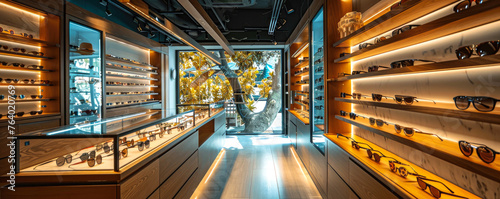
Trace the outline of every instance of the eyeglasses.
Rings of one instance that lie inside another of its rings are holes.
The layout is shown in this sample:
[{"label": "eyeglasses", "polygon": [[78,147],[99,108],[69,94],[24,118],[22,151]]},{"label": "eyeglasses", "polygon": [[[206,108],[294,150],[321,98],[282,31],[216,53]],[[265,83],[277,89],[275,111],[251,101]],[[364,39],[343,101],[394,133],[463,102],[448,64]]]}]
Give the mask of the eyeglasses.
[{"label": "eyeglasses", "polygon": [[409,0],[402,0],[396,3],[391,6],[391,10],[392,10],[398,7],[407,1]]},{"label": "eyeglasses", "polygon": [[[433,197],[438,198],[440,198],[442,193],[443,194],[444,194],[453,196],[461,198],[465,198],[467,197],[460,196],[453,194],[454,192],[447,186],[443,183],[439,181],[425,178],[423,177],[417,177],[417,182],[420,188],[425,191],[427,188],[428,187]],[[441,184],[447,188],[451,193],[447,193],[442,191],[438,189],[434,186],[424,181],[436,182]]]},{"label": "eyeglasses", "polygon": [[369,118],[370,125],[375,125],[375,123],[378,127],[382,127],[384,124],[388,124],[387,125],[389,124],[381,119],[376,119],[372,117]]},{"label": "eyeglasses", "polygon": [[385,156],[382,152],[381,152],[377,150],[375,150],[370,147],[370,149],[366,149],[368,157],[371,159],[373,158],[374,161],[378,163],[378,161],[379,163],[382,157],[387,158],[395,159],[393,158]]},{"label": "eyeglasses", "polygon": [[477,6],[478,5],[481,4],[485,1],[483,0],[468,0],[464,1],[456,5],[453,10],[457,13],[461,11],[465,10],[471,7],[472,6],[472,2],[475,2]]},{"label": "eyeglasses", "polygon": [[[392,172],[397,173],[402,177],[405,178],[409,175],[420,176],[411,165],[405,164],[396,160],[390,160],[389,162],[389,166]],[[405,166],[410,167],[413,171],[414,172],[409,172],[406,168]],[[403,166],[397,167],[396,164],[401,165]]]},{"label": "eyeglasses", "polygon": [[34,115],[39,114],[41,115],[43,112],[43,110],[38,110],[40,111],[30,111],[30,115]]},{"label": "eyeglasses", "polygon": [[379,71],[379,68],[390,68],[385,66],[380,66],[374,65],[376,66],[372,66],[368,67],[368,72],[374,72]]},{"label": "eyeglasses", "polygon": [[394,99],[393,97],[385,96],[381,95],[383,94],[378,94],[372,93],[372,99],[373,101],[377,101],[380,102],[384,96],[386,99],[390,98]]},{"label": "eyeglasses", "polygon": [[408,59],[406,60],[402,60],[393,62],[389,65],[391,65],[391,68],[399,68],[411,66],[414,66],[414,62],[417,61],[426,62],[430,62],[437,63],[434,61],[418,59]]},{"label": "eyeglasses", "polygon": [[392,32],[392,36],[395,36],[402,33],[410,30],[419,26],[420,25],[407,25],[402,27],[398,29],[397,29]]},{"label": "eyeglasses", "polygon": [[[416,99],[421,99],[413,96],[411,96],[395,95],[394,101],[395,100],[397,104],[402,104],[403,102],[407,105],[409,105],[413,104],[413,101],[420,102]],[[431,101],[435,104],[437,103],[433,100],[429,100],[427,101]],[[422,99],[420,100],[424,100],[426,99]]]},{"label": "eyeglasses", "polygon": [[408,137],[411,137],[416,133],[428,135],[433,135],[435,136],[442,141],[444,140],[441,138],[436,134],[423,132],[417,129],[408,127],[404,127],[400,125],[396,124],[394,124],[395,131],[398,133],[401,133],[403,130],[404,134]]},{"label": "eyeglasses", "polygon": [[36,65],[29,65],[25,68],[41,69],[40,70],[44,68],[44,66]]},{"label": "eyeglasses", "polygon": [[58,157],[56,160],[56,165],[59,167],[63,166],[65,163],[70,164],[72,161],[72,156],[70,153],[69,155]]},{"label": "eyeglasses", "polygon": [[12,48],[8,50],[16,52],[22,51],[20,52],[24,53],[26,52],[26,49],[20,48]]},{"label": "eyeglasses", "polygon": [[474,53],[474,49],[475,50],[477,55],[481,57],[488,55],[493,55],[497,53],[500,47],[500,41],[486,41],[488,42],[484,42],[477,45],[468,46],[464,46],[457,49],[455,52],[459,60],[470,58]]},{"label": "eyeglasses", "polygon": [[[462,153],[467,157],[471,156],[473,153],[473,148],[476,148],[476,151],[479,157],[483,162],[487,163],[491,163],[495,160],[496,154],[500,154],[500,152],[497,152],[483,144],[473,143],[462,140],[460,141],[459,142],[459,147]],[[478,146],[473,146],[472,144],[476,145]]]},{"label": "eyeglasses", "polygon": [[140,151],[143,151],[145,147],[147,150],[150,146],[150,142],[151,141],[147,140],[143,142],[141,141],[137,143],[138,147],[139,152]]},{"label": "eyeglasses", "polygon": [[496,102],[500,100],[489,97],[481,97],[461,96],[457,96],[453,98],[455,103],[456,107],[461,110],[465,110],[469,108],[471,101],[476,109],[477,110],[483,112],[489,112],[494,110],[496,105]]},{"label": "eyeglasses", "polygon": [[350,94],[342,92],[340,93],[342,94],[340,94],[342,98],[346,98],[346,96],[351,96],[353,100],[354,99],[358,99],[359,100],[363,97],[367,98],[365,97],[367,96],[365,96],[360,93],[354,93]]},{"label": "eyeglasses", "polygon": [[44,53],[43,52],[31,51],[27,53],[30,54],[37,56],[44,56]]},{"label": "eyeglasses", "polygon": [[26,64],[16,63],[11,63],[9,64],[8,65],[8,66],[21,67],[23,67],[24,69],[25,65]]}]

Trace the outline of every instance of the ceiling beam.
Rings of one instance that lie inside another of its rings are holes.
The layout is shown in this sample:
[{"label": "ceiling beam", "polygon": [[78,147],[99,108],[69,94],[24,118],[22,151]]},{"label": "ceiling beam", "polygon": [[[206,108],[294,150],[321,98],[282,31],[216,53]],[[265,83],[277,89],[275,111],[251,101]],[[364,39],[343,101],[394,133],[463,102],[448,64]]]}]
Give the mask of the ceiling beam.
[{"label": "ceiling beam", "polygon": [[[164,18],[164,24],[160,23],[149,15],[148,11],[145,10],[145,8],[136,6],[135,4],[131,3],[131,0],[118,0],[122,3],[137,14],[156,26],[161,29],[165,31],[185,44],[190,46],[202,54],[206,56],[220,66],[221,60],[216,55],[209,51],[197,42],[191,37],[182,30],[176,26],[168,20]],[[132,0],[133,2],[138,1],[136,0]]]},{"label": "ceiling beam", "polygon": [[211,19],[207,12],[206,12],[198,1],[199,0],[177,0],[184,8],[211,36],[229,55],[234,55],[234,50],[229,43],[229,42]]}]

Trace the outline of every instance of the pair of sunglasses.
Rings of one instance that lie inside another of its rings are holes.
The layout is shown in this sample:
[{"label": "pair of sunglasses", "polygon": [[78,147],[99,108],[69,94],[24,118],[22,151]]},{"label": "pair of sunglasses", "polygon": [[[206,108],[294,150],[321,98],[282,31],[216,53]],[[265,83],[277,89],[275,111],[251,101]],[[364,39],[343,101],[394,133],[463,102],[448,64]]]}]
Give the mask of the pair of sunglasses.
[{"label": "pair of sunglasses", "polygon": [[29,65],[25,68],[29,68],[38,69],[40,70],[44,68],[44,66],[38,65]]},{"label": "pair of sunglasses", "polygon": [[18,112],[17,111],[16,116],[21,117],[26,113],[24,112]]},{"label": "pair of sunglasses", "polygon": [[[460,141],[459,142],[459,147],[462,153],[467,157],[471,156],[475,150],[472,148],[476,148],[476,151],[479,157],[483,162],[487,163],[491,163],[495,160],[496,154],[500,154],[500,152],[496,152],[496,151],[483,144],[473,143],[462,140]],[[478,146],[472,146],[474,145],[472,144],[476,145]]]},{"label": "pair of sunglasses", "polygon": [[370,149],[366,149],[368,157],[378,163],[380,162],[381,158],[388,158],[396,160],[394,158],[386,156],[381,152],[370,147]]},{"label": "pair of sunglasses", "polygon": [[[35,81],[34,79],[24,79],[23,81],[25,84],[32,83],[32,84],[36,82]],[[0,79],[1,81],[1,77]]]},{"label": "pair of sunglasses", "polygon": [[65,163],[70,164],[72,161],[72,156],[70,153],[69,155],[58,157],[56,160],[56,165],[59,167],[63,166]]},{"label": "pair of sunglasses", "polygon": [[389,99],[388,98],[394,99],[393,97],[385,96],[381,94],[378,94],[372,93],[372,100],[375,101],[380,102],[382,99],[383,98]]},{"label": "pair of sunglasses", "polygon": [[137,143],[138,147],[139,152],[140,151],[143,151],[145,147],[147,150],[150,146],[150,140],[147,140],[143,142],[141,141]]},{"label": "pair of sunglasses", "polygon": [[39,114],[40,116],[43,112],[43,110],[38,110],[40,111],[30,111],[30,115],[34,115]]},{"label": "pair of sunglasses", "polygon": [[[415,100],[415,102],[419,102],[418,100],[419,98],[412,96],[396,95],[395,96],[394,100],[395,100],[397,104],[402,104],[403,102],[407,105],[412,105]],[[437,103],[433,100],[428,100],[431,101],[435,104]],[[420,99],[423,100],[425,99]]]},{"label": "pair of sunglasses", "polygon": [[[425,191],[427,188],[428,186],[432,196],[436,198],[440,198],[442,194],[448,195],[461,198],[466,198],[466,197],[455,195],[453,191],[447,186],[443,183],[439,181],[425,178],[426,177],[417,177],[417,182],[420,188]],[[438,189],[434,186],[425,181],[436,182],[441,184],[448,189],[451,193],[444,192]]]},{"label": "pair of sunglasses", "polygon": [[375,45],[374,44],[368,43],[361,43],[361,45],[360,43],[358,47],[360,51],[362,49],[365,48],[366,48],[371,45]]},{"label": "pair of sunglasses", "polygon": [[74,165],[77,165],[82,163],[87,162],[87,163],[89,167],[93,167],[97,164],[101,164],[102,162],[102,157],[101,155],[97,155],[97,156],[87,158],[87,159],[81,161],[81,162],[73,164],[68,167],[70,167]]},{"label": "pair of sunglasses", "polygon": [[469,46],[465,46],[458,48],[455,52],[459,60],[470,58],[474,53],[474,49],[476,53],[476,54],[480,56],[481,57],[488,55],[493,55],[497,53],[500,47],[500,41],[488,41],[475,45]]},{"label": "pair of sunglasses", "polygon": [[467,9],[471,7],[473,2],[477,5],[481,4],[485,2],[485,0],[465,0],[467,1],[462,1],[462,2],[458,4],[453,8],[454,12],[456,12],[457,13]]},{"label": "pair of sunglasses", "polygon": [[358,117],[361,117],[366,118],[366,117],[359,115],[355,114],[357,113],[351,113],[353,112],[349,113],[341,110],[340,113],[340,115],[345,117],[348,116],[349,116],[350,119],[354,120]]},{"label": "pair of sunglasses", "polygon": [[[390,160],[389,162],[389,166],[392,172],[399,174],[401,177],[405,178],[409,175],[420,176],[411,165],[405,164],[396,160]],[[410,167],[413,171],[414,172],[409,172],[406,168],[406,167]],[[402,166],[396,166],[396,164]]]},{"label": "pair of sunglasses", "polygon": [[13,83],[18,83],[19,81],[19,79],[12,79],[8,78],[10,79],[5,79],[5,82],[8,83],[15,82]]},{"label": "pair of sunglasses", "polygon": [[388,68],[390,67],[382,66],[375,65],[373,66],[368,67],[368,72],[374,72],[379,71],[380,68]]},{"label": "pair of sunglasses", "polygon": [[27,52],[26,51],[26,49],[22,48],[12,48],[8,50],[10,51],[19,52],[19,51],[23,53]]},{"label": "pair of sunglasses", "polygon": [[436,134],[423,132],[417,129],[408,127],[404,127],[400,125],[396,124],[394,124],[395,131],[398,133],[404,132],[404,133],[407,137],[411,137],[416,133],[428,135],[432,135],[435,136],[442,141],[444,140],[441,138]]},{"label": "pair of sunglasses", "polygon": [[342,98],[346,98],[346,96],[351,96],[353,100],[354,99],[358,99],[359,100],[363,97],[367,98],[365,97],[367,96],[365,96],[360,93],[354,93],[350,94],[342,92],[340,93],[342,94],[340,94]]},{"label": "pair of sunglasses", "polygon": [[392,32],[392,36],[395,36],[407,31],[411,30],[419,26],[420,25],[407,25],[402,27],[398,29],[397,29]]},{"label": "pair of sunglasses", "polygon": [[31,95],[32,100],[33,99],[36,99],[38,97],[40,99],[44,98],[43,97],[43,95]]},{"label": "pair of sunglasses", "polygon": [[[361,149],[373,149],[372,147],[365,143],[355,141],[353,138],[345,136],[341,134],[337,133],[337,138],[342,137],[343,137],[347,139],[352,141],[351,142],[352,147],[358,150]],[[360,146],[360,144],[366,145],[367,147]]]},{"label": "pair of sunglasses", "polygon": [[0,28],[0,32],[8,34],[13,34],[11,35],[15,34],[15,31],[13,30],[4,30],[1,26]]},{"label": "pair of sunglasses", "polygon": [[428,62],[437,63],[434,61],[418,59],[408,59],[406,60],[402,60],[393,62],[389,65],[391,65],[391,68],[399,68],[411,66],[414,66],[415,61]]},{"label": "pair of sunglasses", "polygon": [[378,127],[382,127],[385,124],[389,125],[388,124],[388,123],[381,119],[377,119],[372,117],[370,117],[369,120],[370,125],[375,125],[375,123]]},{"label": "pair of sunglasses", "polygon": [[496,105],[497,101],[500,101],[500,100],[489,97],[481,97],[461,96],[457,96],[453,98],[455,103],[456,107],[461,110],[465,110],[468,109],[472,101],[473,106],[479,111],[484,112],[489,112],[494,110]]}]

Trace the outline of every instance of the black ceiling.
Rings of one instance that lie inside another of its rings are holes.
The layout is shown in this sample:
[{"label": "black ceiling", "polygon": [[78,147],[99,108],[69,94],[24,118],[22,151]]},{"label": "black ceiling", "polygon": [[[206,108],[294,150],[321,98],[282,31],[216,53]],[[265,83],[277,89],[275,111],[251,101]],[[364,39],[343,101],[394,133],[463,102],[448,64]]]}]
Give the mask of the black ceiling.
[{"label": "black ceiling", "polygon": [[[198,0],[214,22],[230,42],[285,42],[293,31],[312,1],[313,0],[285,0],[280,13],[277,28],[280,22],[287,21],[281,28],[275,30],[275,36],[268,35],[268,29],[270,22],[275,0]],[[207,43],[215,42],[204,30],[183,8],[176,0],[144,0],[150,7],[151,11],[162,15],[190,35],[197,41],[203,43]],[[289,14],[287,11],[293,9],[293,12]]]}]

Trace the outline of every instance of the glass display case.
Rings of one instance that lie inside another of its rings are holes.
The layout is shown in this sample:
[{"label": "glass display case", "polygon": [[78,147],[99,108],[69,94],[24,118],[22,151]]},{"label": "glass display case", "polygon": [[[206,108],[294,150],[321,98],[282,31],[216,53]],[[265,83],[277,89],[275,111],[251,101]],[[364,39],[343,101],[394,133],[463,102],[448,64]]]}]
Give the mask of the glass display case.
[{"label": "glass display case", "polygon": [[[142,159],[146,156],[152,154],[156,148],[165,146],[169,141],[190,130],[195,124],[188,119],[197,115],[193,110],[174,115],[175,110],[163,112],[157,111],[145,112],[127,116],[102,120],[80,125],[71,125],[49,130],[31,132],[18,137],[19,156],[16,162],[20,172],[74,171],[89,171],[108,170],[121,171],[124,167]],[[165,117],[161,115],[172,115]]]},{"label": "glass display case", "polygon": [[313,66],[310,73],[311,77],[315,81],[311,81],[312,88],[314,88],[311,98],[312,102],[312,118],[311,122],[312,134],[311,140],[318,149],[324,153],[325,149],[325,139],[323,135],[325,128],[325,116],[324,81],[324,43],[324,35],[323,28],[324,30],[323,17],[323,8],[321,8],[317,15],[313,18],[311,26],[312,26],[312,34],[311,41],[312,45],[311,50],[312,57],[311,61]]},{"label": "glass display case", "polygon": [[224,110],[224,101],[220,101],[218,102],[207,104],[181,104],[177,105],[177,113],[193,112],[193,114],[191,115],[186,115],[186,118],[182,120],[187,122],[190,123],[194,123],[194,125],[198,124],[202,121],[218,113],[223,110]]},{"label": "glass display case", "polygon": [[87,122],[96,121],[101,119],[102,105],[102,82],[101,53],[101,32],[70,21],[69,26],[69,77],[69,115],[70,117],[69,124],[83,123]]}]

